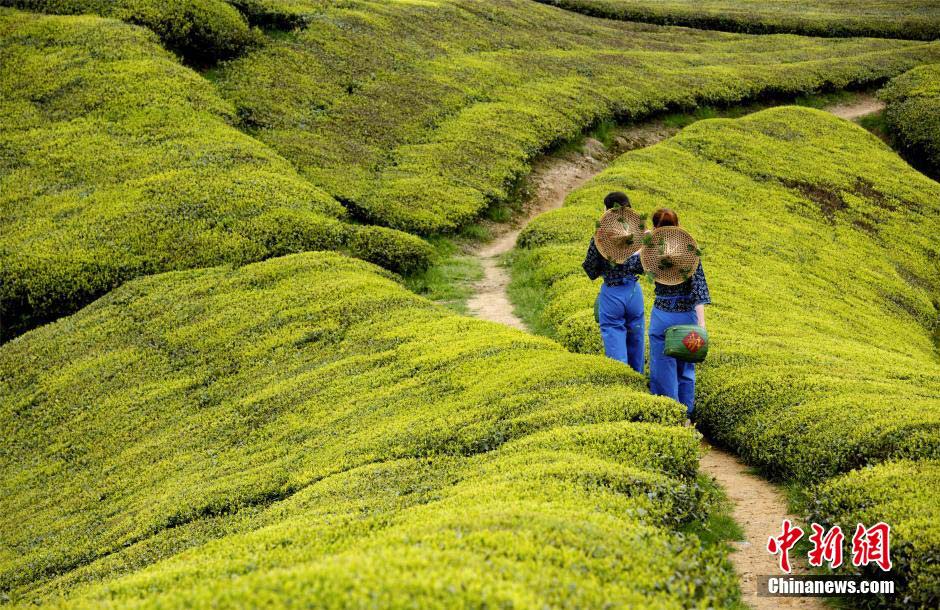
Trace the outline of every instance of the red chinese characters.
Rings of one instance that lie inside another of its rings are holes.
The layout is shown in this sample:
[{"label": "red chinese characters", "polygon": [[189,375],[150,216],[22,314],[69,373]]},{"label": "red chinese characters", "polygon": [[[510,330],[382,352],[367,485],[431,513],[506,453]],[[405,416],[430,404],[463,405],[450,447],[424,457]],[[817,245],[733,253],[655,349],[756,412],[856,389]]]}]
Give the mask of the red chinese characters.
[{"label": "red chinese characters", "polygon": [[789,520],[785,519],[783,522],[783,529],[782,534],[778,537],[770,537],[767,546],[767,550],[772,554],[780,554],[779,563],[781,570],[787,573],[791,573],[791,568],[789,558],[789,552],[793,547],[802,537],[804,533],[802,529],[797,526],[793,526]]},{"label": "red chinese characters", "polygon": [[[862,567],[874,564],[887,572],[892,566],[890,555],[890,525],[880,522],[868,528],[859,523],[852,538],[852,566]],[[812,547],[808,554],[809,566],[820,567],[827,563],[832,570],[843,565],[843,546],[846,538],[838,525],[827,531],[822,525],[811,523],[812,533],[809,537]],[[791,572],[789,552],[804,535],[803,530],[785,519],[782,523],[782,533],[778,536],[769,538],[767,545],[768,552],[779,556],[780,569],[787,573]]]},{"label": "red chinese characters", "polygon": [[884,571],[891,570],[890,549],[890,526],[883,522],[880,522],[867,529],[863,524],[858,524],[852,540],[853,565],[857,567],[868,566],[871,562],[877,565]]},{"label": "red chinese characters", "polygon": [[704,340],[697,332],[693,331],[687,334],[683,339],[682,342],[689,351],[693,354],[706,344]]},{"label": "red chinese characters", "polygon": [[814,522],[811,526],[813,533],[808,537],[814,548],[808,553],[809,565],[817,567],[822,566],[824,561],[828,563],[831,568],[836,568],[843,564],[843,546],[844,536],[840,527],[836,526],[823,535],[826,529]]}]

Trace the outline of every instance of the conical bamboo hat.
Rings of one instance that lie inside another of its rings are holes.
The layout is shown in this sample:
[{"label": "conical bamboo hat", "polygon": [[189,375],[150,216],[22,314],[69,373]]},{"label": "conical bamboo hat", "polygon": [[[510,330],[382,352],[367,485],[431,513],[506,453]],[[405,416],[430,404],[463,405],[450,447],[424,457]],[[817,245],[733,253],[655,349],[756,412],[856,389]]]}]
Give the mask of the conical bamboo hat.
[{"label": "conical bamboo hat", "polygon": [[633,254],[641,248],[644,225],[643,218],[631,208],[621,207],[608,210],[601,218],[594,236],[595,245],[602,256],[607,260],[616,264],[622,264]]},{"label": "conical bamboo hat", "polygon": [[697,269],[700,259],[698,247],[693,237],[681,228],[672,226],[655,228],[650,235],[645,238],[640,254],[642,264],[645,272],[653,275],[657,283],[668,285],[675,285],[680,284],[690,279]]}]

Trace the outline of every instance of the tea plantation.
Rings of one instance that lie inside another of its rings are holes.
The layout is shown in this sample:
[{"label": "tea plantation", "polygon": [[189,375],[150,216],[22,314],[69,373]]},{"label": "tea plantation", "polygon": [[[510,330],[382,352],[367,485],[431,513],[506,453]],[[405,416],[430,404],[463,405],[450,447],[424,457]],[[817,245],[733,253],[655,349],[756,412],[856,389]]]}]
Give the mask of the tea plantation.
[{"label": "tea plantation", "polygon": [[0,158],[0,311],[4,340],[42,322],[72,312],[128,278],[165,270],[206,266],[226,261],[243,262],[301,250],[340,248],[405,273],[428,265],[430,247],[414,236],[378,227],[356,227],[343,222],[347,211],[331,197],[299,176],[285,158],[231,126],[235,113],[206,80],[175,62],[147,30],[93,17],[54,17],[0,9],[0,74],[2,154]]},{"label": "tea plantation", "polygon": [[886,122],[902,147],[911,155],[914,160],[922,163],[931,172],[940,177],[940,63],[916,68],[894,79],[879,94],[887,102]]},{"label": "tea plantation", "polygon": [[[707,327],[715,345],[699,376],[697,416],[701,429],[774,477],[812,483],[855,469],[894,459],[922,460],[940,458],[940,367],[937,338],[940,315],[940,273],[936,235],[940,232],[940,185],[913,170],[876,138],[857,126],[817,110],[785,107],[735,119],[698,122],[663,144],[627,154],[568,199],[566,207],[536,219],[521,236],[517,266],[533,275],[545,290],[544,318],[564,344],[575,351],[596,352],[600,346],[591,306],[597,289],[581,272],[580,263],[605,193],[623,188],[643,213],[662,206],[677,209],[682,223],[704,244],[704,265],[714,296]],[[906,524],[924,503],[935,502],[939,491],[935,484],[910,495],[895,485],[862,486],[858,472],[830,484],[848,500],[835,502],[830,512],[851,521],[873,505],[884,507],[883,520]],[[931,562],[906,562],[912,596],[934,596],[940,583]],[[898,538],[931,556],[940,551],[935,523],[915,542],[916,528],[899,527]],[[867,476],[877,480],[899,466],[876,466]]]},{"label": "tea plantation", "polygon": [[410,293],[370,264],[319,251],[280,258],[239,268],[221,267],[161,274],[129,282],[72,316],[30,332],[0,349],[0,418],[7,423],[0,452],[0,589],[15,601],[59,601],[70,607],[174,607],[302,604],[306,607],[414,606],[599,606],[603,602],[661,607],[722,606],[737,597],[735,577],[719,552],[676,530],[683,523],[704,517],[711,499],[697,484],[698,434],[679,425],[684,416],[679,404],[647,394],[642,377],[607,359],[569,353],[555,343],[497,325],[458,316]]},{"label": "tea plantation", "polygon": [[670,25],[676,25],[750,33],[793,33],[817,36],[866,36],[908,39],[933,40],[940,38],[940,4],[930,0],[537,0],[542,2],[589,15]]},{"label": "tea plantation", "polygon": [[473,219],[492,202],[509,198],[514,181],[528,171],[529,158],[552,144],[575,136],[591,123],[606,118],[635,119],[666,108],[707,103],[733,103],[763,95],[789,95],[876,81],[928,61],[940,61],[940,43],[861,39],[830,40],[790,36],[750,36],[599,20],[524,0],[408,2],[377,3],[353,0],[323,7],[304,29],[270,37],[267,43],[222,66],[216,77],[222,94],[234,104],[242,127],[289,159],[302,174],[369,221],[422,234],[451,231]]},{"label": "tea plantation", "polygon": [[[446,250],[471,258],[469,241],[487,230],[478,220],[496,204],[519,203],[532,158],[604,124],[706,105],[725,106],[885,83],[886,121],[906,153],[938,168],[938,12],[929,2],[773,2],[699,2],[695,21],[682,21],[687,2],[658,3],[646,17],[619,11],[642,2],[494,0],[0,0],[0,606],[83,608],[740,608],[740,591],[718,520],[733,529],[722,494],[698,471],[702,436],[685,424],[685,407],[650,393],[644,376],[601,356],[591,308],[597,287],[581,276],[580,262],[606,192],[625,189],[642,212],[670,205],[703,246],[714,301],[708,316],[713,351],[700,371],[697,426],[771,477],[809,492],[811,517],[849,529],[856,520],[891,522],[900,597],[868,602],[936,607],[940,597],[940,359],[940,187],[863,129],[819,111],[785,107],[738,119],[700,122],[660,145],[628,154],[522,233],[513,265],[538,294],[546,338],[458,315],[404,287],[448,280]],[[658,25],[680,22],[734,33]]]}]

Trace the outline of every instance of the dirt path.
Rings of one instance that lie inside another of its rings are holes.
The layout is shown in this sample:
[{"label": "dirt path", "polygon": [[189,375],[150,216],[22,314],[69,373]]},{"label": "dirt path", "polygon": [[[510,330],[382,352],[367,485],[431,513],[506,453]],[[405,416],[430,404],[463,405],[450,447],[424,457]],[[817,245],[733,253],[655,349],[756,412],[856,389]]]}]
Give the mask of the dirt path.
[{"label": "dirt path", "polygon": [[506,289],[510,280],[508,272],[499,264],[501,256],[513,249],[520,232],[529,221],[540,214],[561,207],[567,194],[582,185],[605,167],[607,163],[594,157],[589,151],[606,150],[601,143],[590,139],[585,146],[585,151],[554,158],[546,157],[535,163],[528,179],[533,189],[533,195],[523,217],[510,228],[477,251],[485,275],[474,287],[474,296],[469,299],[467,306],[470,313],[476,317],[493,321],[524,330],[526,326],[514,313]]},{"label": "dirt path", "polygon": [[596,139],[586,139],[583,150],[559,156],[546,156],[535,161],[528,179],[532,196],[523,214],[510,225],[492,226],[497,235],[495,239],[479,248],[474,254],[478,257],[484,272],[483,278],[474,285],[474,293],[467,304],[470,315],[525,330],[526,326],[514,313],[506,291],[510,279],[509,274],[500,264],[500,257],[514,248],[520,231],[536,216],[562,206],[567,195],[603,170],[613,158],[627,151],[652,145],[676,133],[677,129],[667,127],[656,120],[641,125],[619,128],[609,149]]},{"label": "dirt path", "polygon": [[[528,222],[542,213],[562,207],[567,194],[579,187],[605,168],[612,159],[628,151],[653,145],[680,131],[656,120],[618,128],[610,149],[595,139],[587,139],[582,151],[572,152],[558,156],[545,156],[535,161],[528,179],[532,196],[523,214],[511,224],[493,226],[496,238],[473,252],[480,262],[485,276],[474,285],[473,295],[466,304],[471,315],[526,331],[526,326],[515,314],[506,290],[510,280],[509,274],[500,264],[501,257],[514,248],[518,235]],[[885,104],[870,94],[859,94],[851,102],[825,108],[833,114],[849,121],[883,110]]]},{"label": "dirt path", "polygon": [[841,118],[849,120],[854,120],[880,111],[885,108],[885,103],[873,96],[868,94],[860,94],[852,102],[845,104],[841,104],[824,108],[829,112]]},{"label": "dirt path", "polygon": [[[757,610],[769,610],[777,608],[823,609],[827,607],[820,598],[805,598],[761,597],[757,595],[758,576],[781,574],[775,557],[766,551],[768,537],[780,531],[782,519],[787,518],[795,521],[794,517],[788,514],[786,500],[777,488],[759,476],[749,472],[748,467],[735,456],[706,443],[707,450],[700,462],[700,470],[714,478],[725,490],[733,506],[733,516],[744,532],[745,540],[734,543],[735,549],[730,558],[739,576],[743,602]],[[797,562],[798,557],[791,556],[795,574],[805,573],[805,564]]]}]

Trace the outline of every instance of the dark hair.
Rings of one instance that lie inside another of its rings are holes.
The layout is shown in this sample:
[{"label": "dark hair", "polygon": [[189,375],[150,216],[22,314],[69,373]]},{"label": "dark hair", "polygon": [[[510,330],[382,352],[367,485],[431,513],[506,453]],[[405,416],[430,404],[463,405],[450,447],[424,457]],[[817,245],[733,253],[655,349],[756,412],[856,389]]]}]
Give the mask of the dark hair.
[{"label": "dark hair", "polygon": [[653,226],[656,228],[664,226],[678,226],[679,222],[678,215],[673,210],[666,208],[661,208],[654,211],[652,218]]},{"label": "dark hair", "polygon": [[615,207],[630,207],[630,201],[628,196],[624,193],[619,191],[615,191],[608,194],[604,199],[605,206],[608,210]]}]

